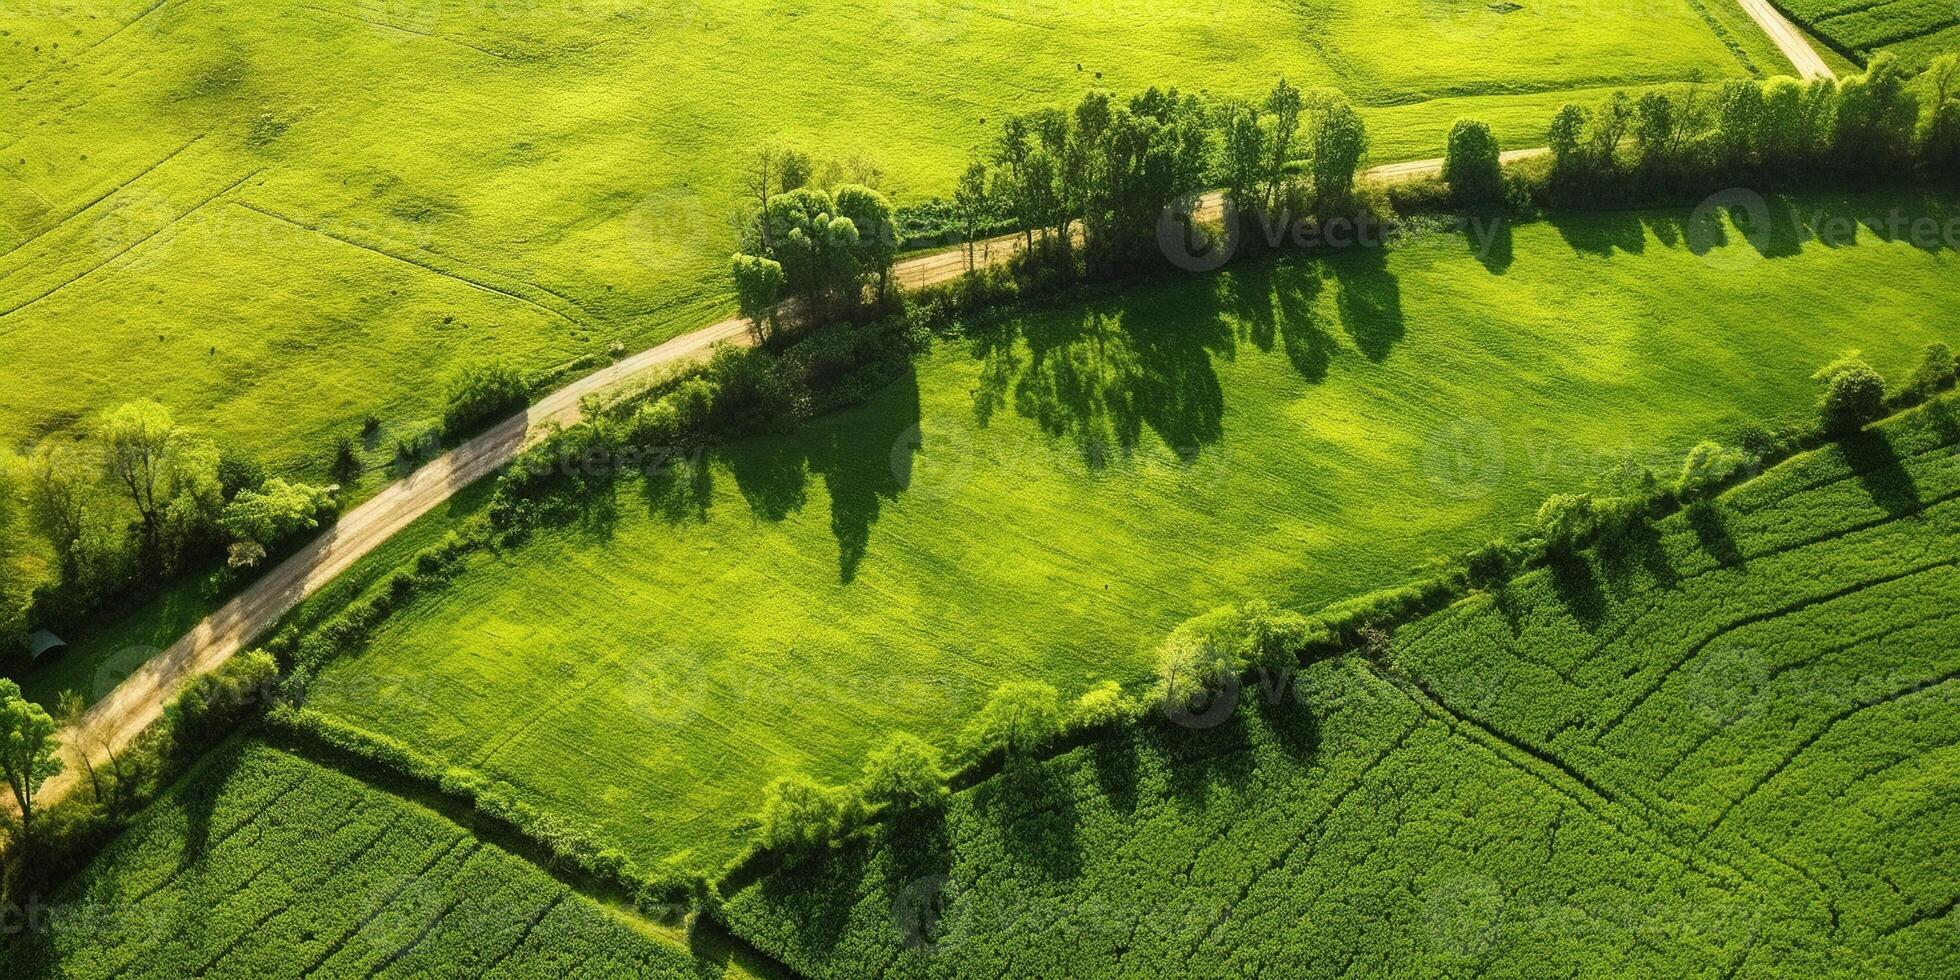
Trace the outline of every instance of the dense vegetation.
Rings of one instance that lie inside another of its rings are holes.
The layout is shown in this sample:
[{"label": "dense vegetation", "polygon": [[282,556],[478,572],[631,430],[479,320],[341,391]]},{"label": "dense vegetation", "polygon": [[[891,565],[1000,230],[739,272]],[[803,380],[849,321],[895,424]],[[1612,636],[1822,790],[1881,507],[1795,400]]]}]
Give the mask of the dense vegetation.
[{"label": "dense vegetation", "polygon": [[1272,693],[1247,686],[1240,709],[1215,728],[1150,722],[955,794],[944,809],[886,821],[855,839],[753,881],[737,881],[719,913],[761,947],[811,975],[989,975],[1015,971],[1252,973],[1261,969],[1466,971],[1566,962],[1596,973],[1950,972],[1960,959],[1947,919],[1960,892],[1946,869],[1959,788],[1952,765],[1960,543],[1960,426],[1947,399],[1806,454],[1650,526],[1642,524],[1402,628],[1377,648],[1315,663]]},{"label": "dense vegetation", "polygon": [[[1070,699],[1104,679],[1133,680],[1152,670],[1155,639],[1186,615],[1251,594],[1306,608],[1394,583],[1431,556],[1457,550],[1629,459],[1676,465],[1697,440],[1744,420],[1811,411],[1814,367],[1856,343],[1887,378],[1903,378],[1944,319],[1945,254],[1857,235],[1855,247],[1806,246],[1799,226],[1760,247],[1739,239],[1698,255],[1681,212],[1571,217],[1509,229],[1481,258],[1461,236],[1435,235],[1383,252],[1243,266],[1226,273],[1062,300],[936,348],[857,408],[788,435],[763,435],[615,481],[568,523],[540,529],[521,549],[472,557],[459,576],[361,632],[364,650],[322,640],[328,663],[310,689],[312,707],[512,784],[535,806],[578,823],[643,862],[715,867],[749,840],[736,816],[753,812],[765,784],[794,769],[840,783],[886,730],[917,731],[943,747],[1000,680],[1039,677]],[[1887,283],[1881,332],[1868,295],[1850,283]],[[1765,289],[1807,314],[1780,318],[1764,312]],[[1905,198],[1859,198],[1850,212],[1885,212]],[[1787,201],[1810,222],[1815,202]],[[1935,198],[1909,206],[1946,214]]]},{"label": "dense vegetation", "polygon": [[1960,12],[1938,0],[1782,0],[1777,5],[1810,30],[1812,34],[1845,55],[1861,62],[1887,52],[1919,66],[1960,49]]},{"label": "dense vegetation", "polygon": [[532,977],[578,974],[685,977],[722,974],[716,965],[698,961],[672,936],[656,936],[496,845],[478,839],[439,814],[262,743],[246,740],[221,746],[87,867],[55,893],[37,899],[28,928],[13,927],[0,950],[0,971],[10,976],[297,976],[309,973],[409,976],[462,972],[477,976]]}]

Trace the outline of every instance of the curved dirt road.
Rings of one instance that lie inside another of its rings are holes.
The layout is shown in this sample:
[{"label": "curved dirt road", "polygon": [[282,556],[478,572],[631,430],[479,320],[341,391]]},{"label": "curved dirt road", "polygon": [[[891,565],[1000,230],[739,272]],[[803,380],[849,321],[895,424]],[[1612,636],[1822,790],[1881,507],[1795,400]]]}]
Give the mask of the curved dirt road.
[{"label": "curved dirt road", "polygon": [[[654,369],[704,358],[718,343],[748,344],[747,322],[733,318],[668,341],[581,378],[551,393],[527,410],[451,450],[341,516],[333,526],[244,589],[168,649],[149,660],[85,713],[76,728],[60,733],[65,770],[47,782],[38,798],[45,807],[82,781],[77,753],[86,745],[93,756],[127,744],[161,716],[164,705],[189,679],[219,666],[273,628],[293,608],[409,524],[433,510],[463,488],[503,467],[522,449],[533,432],[549,421],[567,425],[579,420],[584,397],[609,391]],[[896,281],[908,289],[956,279],[965,271],[964,249],[958,247],[905,260],[894,267]],[[1399,180],[1441,172],[1441,159],[1430,159],[1385,165],[1366,172],[1368,179]],[[1020,250],[1022,238],[1013,234],[983,242],[975,253],[991,265],[1003,264]],[[1199,213],[1216,212],[1223,198],[1214,193],[1200,199]],[[1545,151],[1528,149],[1504,154],[1509,161]]]}]

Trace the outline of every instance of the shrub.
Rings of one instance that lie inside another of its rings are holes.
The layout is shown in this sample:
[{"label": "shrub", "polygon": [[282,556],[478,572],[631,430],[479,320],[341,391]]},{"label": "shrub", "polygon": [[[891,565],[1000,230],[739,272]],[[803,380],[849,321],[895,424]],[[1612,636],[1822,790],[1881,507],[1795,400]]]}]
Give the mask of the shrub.
[{"label": "shrub", "polygon": [[1695,446],[1686,457],[1678,485],[1680,495],[1684,500],[1701,497],[1732,478],[1750,464],[1749,455],[1742,450],[1723,446],[1713,441],[1703,441]]},{"label": "shrub", "polygon": [[765,789],[762,807],[758,816],[760,840],[764,848],[794,852],[814,849],[834,841],[858,818],[861,805],[854,793],[847,788],[826,786],[803,774],[778,777]]},{"label": "shrub", "polygon": [[195,678],[165,709],[172,750],[177,759],[188,760],[229,732],[245,717],[267,706],[278,681],[278,666],[270,654],[259,649],[233,657],[215,670]]},{"label": "shrub", "polygon": [[1239,611],[1241,644],[1240,655],[1249,666],[1275,671],[1288,670],[1296,666],[1300,655],[1313,633],[1312,624],[1298,613],[1281,609],[1262,599],[1256,599],[1245,604]]},{"label": "shrub", "polygon": [[1481,205],[1495,203],[1502,199],[1504,190],[1498,142],[1487,124],[1473,119],[1461,119],[1454,124],[1449,134],[1442,175],[1456,201],[1465,205]]},{"label": "shrub", "polygon": [[1011,759],[1023,758],[1041,749],[1061,732],[1061,716],[1056,689],[1046,684],[1029,681],[1004,683],[993,692],[985,706],[969,722],[962,734],[961,744],[968,753],[979,757],[999,750]]},{"label": "shrub", "polygon": [[940,750],[911,735],[902,733],[892,735],[885,744],[867,757],[860,786],[862,798],[866,803],[899,811],[914,810],[942,802],[947,793],[947,773],[942,769]]},{"label": "shrub", "polygon": [[1091,688],[1075,701],[1069,723],[1074,730],[1092,730],[1112,726],[1133,718],[1137,711],[1133,701],[1125,695],[1120,685],[1112,680],[1104,680]]},{"label": "shrub", "polygon": [[1926,347],[1922,361],[1915,369],[1902,392],[1906,397],[1916,400],[1923,399],[1954,384],[1956,379],[1956,362],[1954,353],[1945,343],[1934,342]]},{"label": "shrub", "polygon": [[528,404],[528,393],[521,374],[507,362],[493,361],[465,365],[449,383],[443,426],[444,434],[452,438],[463,436],[523,409]]},{"label": "shrub", "polygon": [[1885,397],[1883,380],[1875,371],[1863,362],[1853,358],[1833,364],[1820,373],[1819,378],[1826,386],[1818,407],[1820,425],[1827,435],[1844,435],[1858,431],[1866,424],[1883,416]]},{"label": "shrub", "polygon": [[1544,502],[1536,516],[1537,529],[1553,551],[1569,551],[1597,526],[1598,506],[1591,493],[1553,495]]},{"label": "shrub", "polygon": [[254,543],[266,550],[294,536],[317,528],[322,518],[335,507],[333,491],[327,488],[291,483],[275,477],[258,490],[248,489],[240,491],[225,508],[220,523],[221,528],[236,541]]},{"label": "shrub", "polygon": [[1186,624],[1168,636],[1158,650],[1156,697],[1165,711],[1180,712],[1194,704],[1209,700],[1211,696],[1235,683],[1246,668],[1246,663],[1231,643]]}]

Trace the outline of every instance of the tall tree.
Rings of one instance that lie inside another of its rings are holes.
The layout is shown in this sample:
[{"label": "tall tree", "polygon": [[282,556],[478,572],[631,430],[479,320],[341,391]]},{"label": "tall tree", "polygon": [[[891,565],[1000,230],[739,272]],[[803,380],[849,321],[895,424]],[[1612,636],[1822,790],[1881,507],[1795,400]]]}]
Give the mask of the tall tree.
[{"label": "tall tree", "polygon": [[138,511],[145,554],[154,559],[159,558],[165,508],[168,504],[169,457],[177,432],[174,420],[164,407],[154,401],[142,400],[123,404],[108,411],[98,425],[97,435],[104,448],[108,475],[128,496]]},{"label": "tall tree", "polygon": [[976,266],[976,240],[990,220],[993,204],[988,186],[988,170],[984,161],[974,160],[962,175],[956,185],[953,197],[953,210],[962,238],[967,271],[972,272]]},{"label": "tall tree", "polygon": [[1351,199],[1356,178],[1367,153],[1368,141],[1365,124],[1345,98],[1332,96],[1324,101],[1316,115],[1313,137],[1311,166],[1315,193],[1323,208],[1343,208]]},{"label": "tall tree", "polygon": [[1494,203],[1503,197],[1503,182],[1498,141],[1487,124],[1479,120],[1461,119],[1454,124],[1449,134],[1442,177],[1459,203],[1473,205]]},{"label": "tall tree", "polygon": [[1278,209],[1287,181],[1288,167],[1293,159],[1304,103],[1301,93],[1282,78],[1268,96],[1264,107],[1272,122],[1266,178],[1266,206],[1269,211]]},{"label": "tall tree", "polygon": [[783,266],[779,262],[765,257],[742,254],[732,256],[731,269],[735,285],[739,314],[750,322],[751,333],[757,342],[766,341],[775,320],[785,281]]},{"label": "tall tree", "polygon": [[14,797],[20,816],[21,837],[31,835],[35,813],[34,798],[45,781],[61,771],[62,765],[56,755],[59,745],[56,726],[46,710],[23,697],[17,683],[0,677],[0,771]]}]

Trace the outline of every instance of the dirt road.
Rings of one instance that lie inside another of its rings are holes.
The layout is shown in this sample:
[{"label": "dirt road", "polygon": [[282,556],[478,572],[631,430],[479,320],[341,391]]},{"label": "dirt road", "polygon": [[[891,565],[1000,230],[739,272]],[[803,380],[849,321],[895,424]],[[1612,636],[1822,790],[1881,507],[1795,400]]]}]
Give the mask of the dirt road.
[{"label": "dirt road", "polygon": [[[102,746],[123,747],[161,716],[163,706],[191,678],[216,668],[273,628],[289,611],[395,534],[466,487],[505,466],[545,423],[571,424],[579,419],[581,401],[659,368],[705,358],[717,343],[749,344],[746,322],[728,319],[627,358],[554,391],[522,414],[455,448],[341,516],[335,525],[242,591],[168,649],[146,663],[86,713],[76,728],[61,733],[66,771],[46,783],[40,796],[45,806],[81,782],[77,753],[84,744],[99,754]],[[898,282],[909,290],[956,278],[966,270],[962,247],[907,259],[893,269]],[[1440,172],[1441,159],[1390,164],[1367,172],[1370,179],[1398,180]],[[1021,247],[1020,236],[1005,236],[983,243],[979,250],[989,264],[1006,263]],[[1200,200],[1200,211],[1216,211],[1221,199],[1215,193]],[[1505,154],[1513,160],[1543,151],[1530,150]]]},{"label": "dirt road", "polygon": [[1738,0],[1741,6],[1764,31],[1796,69],[1802,79],[1835,78],[1835,73],[1810,44],[1804,33],[1791,22],[1767,0]]}]

